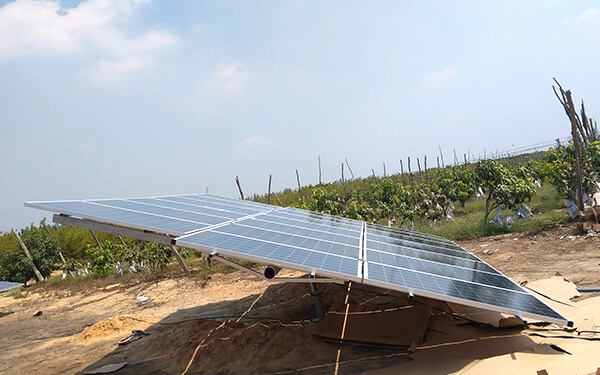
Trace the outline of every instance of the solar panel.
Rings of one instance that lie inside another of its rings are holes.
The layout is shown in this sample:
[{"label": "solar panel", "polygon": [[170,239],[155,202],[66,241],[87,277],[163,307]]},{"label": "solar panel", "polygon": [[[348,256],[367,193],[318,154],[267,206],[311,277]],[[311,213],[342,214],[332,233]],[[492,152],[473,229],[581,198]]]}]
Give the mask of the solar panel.
[{"label": "solar panel", "polygon": [[485,262],[449,240],[431,235],[363,222],[289,207],[285,208],[209,194],[187,194],[162,197],[26,203],[26,205],[86,219],[178,236],[173,242],[179,246],[275,266],[290,268],[340,280],[357,282],[456,303],[562,324],[566,324],[568,320]]},{"label": "solar panel", "polygon": [[8,282],[4,281],[0,281],[0,292],[2,292],[10,290],[19,287],[24,285],[21,283]]}]

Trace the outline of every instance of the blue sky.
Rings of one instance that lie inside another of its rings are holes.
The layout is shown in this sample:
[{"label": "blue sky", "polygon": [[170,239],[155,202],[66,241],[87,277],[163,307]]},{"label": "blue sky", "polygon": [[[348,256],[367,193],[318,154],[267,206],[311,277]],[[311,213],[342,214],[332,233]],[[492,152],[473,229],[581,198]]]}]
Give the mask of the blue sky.
[{"label": "blue sky", "polygon": [[385,162],[389,173],[399,171],[399,159],[427,156],[433,166],[440,145],[448,162],[455,148],[458,154],[503,150],[568,136],[570,125],[551,89],[553,75],[574,92],[574,100],[586,99],[588,114],[595,118],[600,108],[600,7],[595,1],[482,1],[266,2],[141,1],[135,0],[40,1],[0,1],[0,151],[2,179],[0,186],[0,231],[39,222],[45,213],[23,207],[23,201],[142,196],[199,192],[238,196],[234,178],[239,175],[246,195],[266,192],[269,173],[273,175],[273,189],[294,188],[296,167],[304,184],[318,182],[317,156],[321,155],[324,181],[339,180],[341,163],[347,157],[356,176],[380,173]]}]

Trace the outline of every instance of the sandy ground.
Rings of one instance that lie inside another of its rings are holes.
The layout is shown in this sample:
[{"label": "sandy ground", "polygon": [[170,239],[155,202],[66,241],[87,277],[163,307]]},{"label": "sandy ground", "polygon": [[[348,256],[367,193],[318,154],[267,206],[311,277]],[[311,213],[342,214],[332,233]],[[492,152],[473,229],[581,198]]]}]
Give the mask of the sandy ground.
[{"label": "sandy ground", "polygon": [[[314,313],[310,291],[306,284],[275,284],[261,281],[240,272],[212,276],[208,281],[192,278],[165,279],[157,282],[131,283],[65,296],[55,292],[25,293],[26,297],[17,299],[5,295],[0,297],[0,373],[70,374],[97,368],[110,363],[128,362],[117,374],[181,374],[187,370],[187,374],[272,373],[334,373],[337,361],[340,374],[357,374],[404,363],[409,360],[404,350],[344,345],[341,359],[337,360],[339,344],[319,339],[313,334],[318,325],[311,323]],[[595,232],[576,231],[574,225],[568,225],[537,233],[505,235],[472,241],[462,241],[461,245],[518,282],[548,278],[558,272],[579,285],[600,285],[600,239]],[[325,308],[343,302],[346,290],[343,285],[330,284],[322,286]],[[117,346],[118,341],[128,336],[134,328],[144,330],[150,334],[129,345]],[[139,296],[149,296],[148,302],[140,303],[135,299]],[[282,271],[284,276],[292,276],[298,273]],[[499,332],[494,335],[513,334],[505,330]],[[470,364],[461,362],[457,369]]]}]

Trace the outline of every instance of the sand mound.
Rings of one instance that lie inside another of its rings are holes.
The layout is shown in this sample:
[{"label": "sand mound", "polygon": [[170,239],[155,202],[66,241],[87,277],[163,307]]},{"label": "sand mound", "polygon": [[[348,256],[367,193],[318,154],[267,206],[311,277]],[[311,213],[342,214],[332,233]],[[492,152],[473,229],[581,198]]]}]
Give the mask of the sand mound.
[{"label": "sand mound", "polygon": [[104,319],[86,328],[78,335],[77,339],[81,341],[87,341],[125,333],[129,334],[132,330],[136,329],[143,330],[160,320],[160,318],[156,317],[140,315],[126,315],[124,316],[117,316]]}]

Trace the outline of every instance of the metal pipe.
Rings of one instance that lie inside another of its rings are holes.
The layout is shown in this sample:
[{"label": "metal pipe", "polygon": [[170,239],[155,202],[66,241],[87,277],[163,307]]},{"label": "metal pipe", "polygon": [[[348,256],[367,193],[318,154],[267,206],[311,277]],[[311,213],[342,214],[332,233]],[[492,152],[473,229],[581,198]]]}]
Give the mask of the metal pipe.
[{"label": "metal pipe", "polygon": [[311,296],[313,297],[315,306],[316,313],[318,321],[321,321],[324,317],[324,312],[322,300],[322,292],[318,289],[317,284],[315,284],[311,282],[310,284],[311,290]]},{"label": "metal pipe", "polygon": [[273,279],[278,273],[281,269],[280,267],[272,266],[270,265],[266,267],[264,271],[264,276],[268,279]]}]

